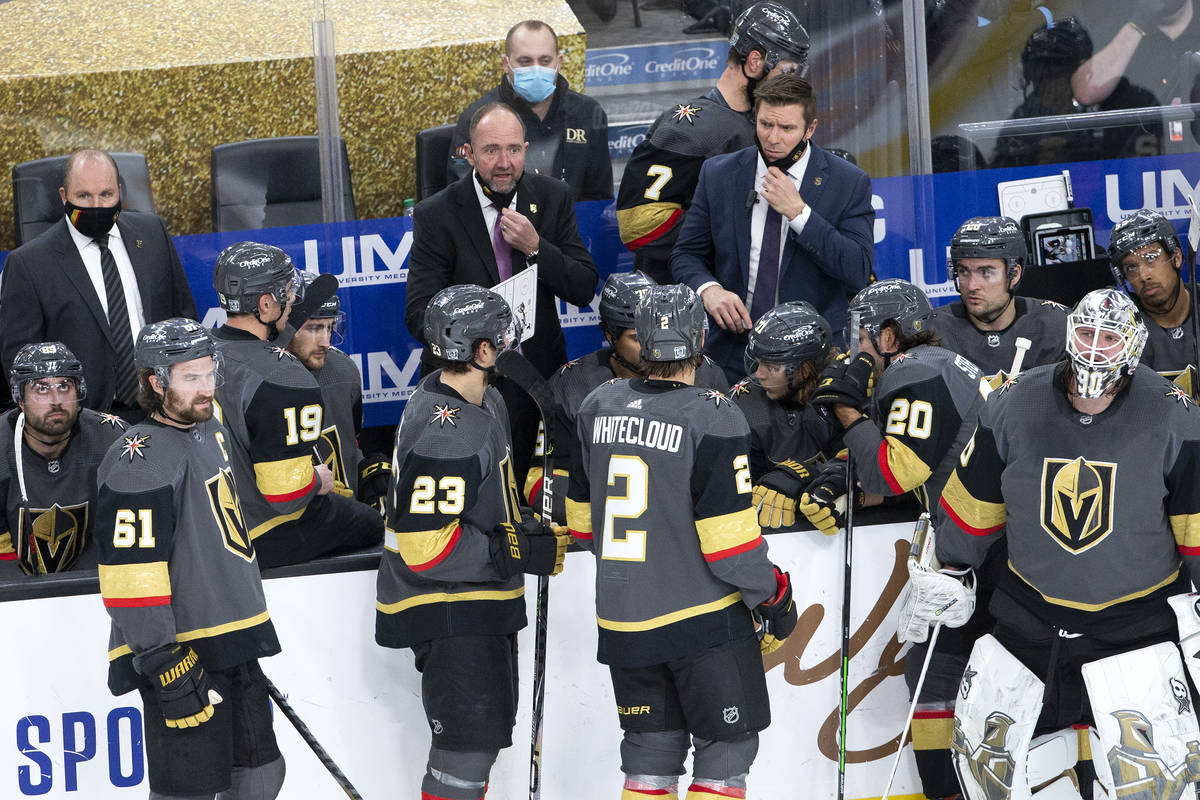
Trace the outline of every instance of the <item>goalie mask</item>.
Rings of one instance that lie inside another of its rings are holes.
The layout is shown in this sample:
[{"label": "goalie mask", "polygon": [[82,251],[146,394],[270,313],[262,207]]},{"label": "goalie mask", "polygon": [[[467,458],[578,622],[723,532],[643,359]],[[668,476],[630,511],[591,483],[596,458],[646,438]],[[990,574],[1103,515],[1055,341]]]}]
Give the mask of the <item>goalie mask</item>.
[{"label": "goalie mask", "polygon": [[830,351],[832,340],[831,328],[809,303],[802,301],[790,301],[775,307],[761,316],[749,333],[744,358],[746,374],[754,382],[762,386],[762,380],[758,373],[761,365],[782,367],[789,389],[804,361],[815,362],[818,374]]},{"label": "goalie mask", "polygon": [[490,342],[500,353],[519,344],[522,329],[504,298],[492,291],[476,285],[459,285],[445,288],[435,296],[427,308],[424,320],[424,337],[433,356],[449,361],[474,364],[474,344],[481,339]]},{"label": "goalie mask", "polygon": [[1141,357],[1147,338],[1147,332],[1131,299],[1120,291],[1111,288],[1092,291],[1083,297],[1067,318],[1067,352],[1077,393],[1081,398],[1094,399],[1103,396],[1122,378],[1133,373]]}]

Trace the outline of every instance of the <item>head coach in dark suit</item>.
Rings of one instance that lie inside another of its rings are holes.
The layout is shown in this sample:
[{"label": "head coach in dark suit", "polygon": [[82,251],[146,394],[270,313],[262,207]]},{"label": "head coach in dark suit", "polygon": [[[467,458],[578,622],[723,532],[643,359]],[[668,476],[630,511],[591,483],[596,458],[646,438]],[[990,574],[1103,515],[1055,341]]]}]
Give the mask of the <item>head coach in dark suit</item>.
[{"label": "head coach in dark suit", "polygon": [[805,79],[793,73],[771,77],[756,88],[756,145],[707,160],[701,169],[698,185],[669,262],[674,277],[700,294],[705,308],[716,324],[706,343],[706,353],[725,369],[731,384],[744,373],[743,356],[748,328],[776,304],[797,299],[810,302],[838,333],[844,328],[847,299],[868,283],[872,271],[874,215],[869,177],[857,167],[810,142],[817,125],[815,92]]},{"label": "head coach in dark suit", "polygon": [[[506,105],[494,102],[481,107],[471,119],[468,158],[474,171],[416,206],[414,214],[414,237],[407,280],[406,323],[409,332],[424,344],[424,314],[431,297],[448,286],[474,283],[488,288],[536,263],[538,270],[535,333],[522,346],[522,353],[547,377],[566,361],[565,341],[558,317],[557,298],[581,307],[593,302],[598,277],[596,268],[579,235],[573,204],[573,189],[563,181],[524,172],[526,133],[520,117]],[[521,391],[502,381],[499,388],[508,405],[513,426],[514,457],[520,481],[531,452],[537,424],[536,414]]]},{"label": "head coach in dark suit", "polygon": [[196,307],[177,254],[161,218],[149,213],[121,212],[116,162],[104,151],[82,149],[68,159],[59,191],[65,207],[64,219],[8,255],[0,281],[0,357],[7,373],[18,350],[28,343],[61,340],[82,361],[87,392],[82,403],[88,408],[116,413],[133,421],[143,418],[136,401],[137,384],[133,361],[133,342],[144,325],[172,317],[196,318]]}]

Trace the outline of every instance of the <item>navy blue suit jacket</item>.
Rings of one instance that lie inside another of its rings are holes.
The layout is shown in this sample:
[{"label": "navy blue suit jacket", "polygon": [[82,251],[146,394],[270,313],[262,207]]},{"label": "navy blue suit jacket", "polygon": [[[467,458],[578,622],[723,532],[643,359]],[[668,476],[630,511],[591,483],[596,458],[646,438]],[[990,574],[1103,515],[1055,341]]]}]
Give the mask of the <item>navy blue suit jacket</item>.
[{"label": "navy blue suit jacket", "polygon": [[[781,256],[778,301],[807,300],[828,320],[836,335],[844,329],[848,297],[867,285],[872,271],[874,214],[869,176],[856,166],[811,144],[812,150],[799,193],[812,212],[799,237],[789,230]],[[674,278],[696,290],[705,282],[716,281],[725,289],[747,298],[751,230],[751,204],[758,154],[753,146],[729,154],[713,157],[703,164],[695,194],[671,256],[670,265]],[[747,336],[724,331],[711,321],[705,351],[724,369],[732,382],[744,374],[743,355]]]}]

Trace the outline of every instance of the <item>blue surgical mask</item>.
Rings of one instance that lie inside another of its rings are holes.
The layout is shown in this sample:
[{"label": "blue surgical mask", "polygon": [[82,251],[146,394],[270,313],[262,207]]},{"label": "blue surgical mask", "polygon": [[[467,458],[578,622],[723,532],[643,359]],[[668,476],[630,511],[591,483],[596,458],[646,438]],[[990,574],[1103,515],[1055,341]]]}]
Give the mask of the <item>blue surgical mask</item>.
[{"label": "blue surgical mask", "polygon": [[532,104],[544,101],[555,91],[557,71],[540,65],[532,66],[514,68],[512,81],[515,92],[528,102]]}]

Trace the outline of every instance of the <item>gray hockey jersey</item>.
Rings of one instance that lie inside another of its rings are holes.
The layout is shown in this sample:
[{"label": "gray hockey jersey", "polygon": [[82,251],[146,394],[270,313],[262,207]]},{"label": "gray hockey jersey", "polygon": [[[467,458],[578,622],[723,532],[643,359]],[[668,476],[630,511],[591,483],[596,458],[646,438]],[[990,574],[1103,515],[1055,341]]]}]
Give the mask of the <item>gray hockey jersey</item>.
[{"label": "gray hockey jersey", "polygon": [[571,468],[571,486],[567,504],[568,523],[575,537],[597,557],[596,598],[599,631],[598,660],[609,665],[635,667],[667,661],[752,634],[750,610],[776,592],[774,572],[753,506],[749,460],[749,428],[741,411],[721,392],[688,384],[640,379],[609,381],[588,395],[578,414],[579,455]]},{"label": "gray hockey jersey", "polygon": [[439,380],[440,371],[425,377],[406,404],[396,435],[393,462],[396,480],[387,499],[385,541],[377,582],[376,642],[387,647],[406,647],[440,637],[511,633],[525,627],[524,574],[501,578],[490,558],[490,533],[496,525],[520,518],[521,514],[511,455],[508,417],[503,401],[494,387],[486,390],[482,405],[474,405]]},{"label": "gray hockey jersey", "polygon": [[940,339],[943,347],[963,356],[980,368],[993,388],[997,388],[1009,376],[1016,352],[1016,338],[1021,337],[1028,339],[1032,344],[1023,358],[1022,369],[1060,361],[1065,355],[1066,333],[1068,308],[1053,301],[1018,296],[1013,298],[1016,317],[1009,327],[1001,331],[982,331],[972,324],[961,301],[956,301],[938,309],[932,321],[933,327]]},{"label": "gray hockey jersey", "polygon": [[889,496],[914,491],[927,509],[933,507],[974,427],[990,388],[978,367],[965,358],[941,347],[922,345],[894,356],[875,387],[869,417],[860,420],[844,431],[844,441],[853,454],[856,475],[865,491]]},{"label": "gray hockey jersey", "polygon": [[312,371],[319,385],[324,405],[324,422],[317,448],[323,461],[330,469],[335,479],[344,489],[334,489],[340,493],[352,497],[357,494],[359,478],[359,464],[363,457],[356,440],[362,428],[362,381],[360,372],[353,361],[341,350],[330,346],[326,354],[324,367]]},{"label": "gray hockey jersey", "polygon": [[[1141,362],[1169,380],[1176,382],[1186,390],[1194,395],[1198,387],[1194,386],[1196,373],[1195,366],[1196,360],[1195,337],[1193,333],[1191,313],[1179,327],[1165,328],[1156,322],[1146,313],[1142,311],[1141,317],[1148,331],[1148,338]],[[1194,300],[1191,312],[1196,313],[1198,301]]]},{"label": "gray hockey jersey", "polygon": [[1065,395],[1062,364],[1042,366],[1022,375],[990,398],[972,439],[941,495],[937,551],[943,563],[979,565],[988,549],[1002,537],[1008,544],[1008,571],[998,586],[1039,617],[1064,629],[1082,633],[1112,631],[1114,618],[1137,625],[1139,604],[1183,590],[1173,586],[1185,566],[1192,581],[1200,581],[1200,411],[1184,391],[1150,370],[1137,369],[1130,384],[1103,413],[1086,416],[1073,408]]},{"label": "gray hockey jersey", "polygon": [[142,681],[133,669],[137,655],[175,641],[191,644],[205,669],[221,670],[281,651],[267,610],[255,552],[242,511],[232,464],[231,438],[226,430],[215,418],[186,430],[150,421],[132,427],[109,448],[99,468],[99,493],[96,526],[101,596],[111,618],[109,688],[117,695],[136,687]]},{"label": "gray hockey jersey", "polygon": [[220,420],[229,430],[234,471],[241,489],[241,506],[253,540],[283,523],[302,516],[308,504],[318,498],[319,483],[314,472],[314,450],[325,428],[323,400],[316,379],[287,349],[227,325],[213,331],[224,360],[224,378],[215,395]]},{"label": "gray hockey jersey", "polygon": [[[125,431],[125,424],[119,417],[86,409],[81,410],[69,443],[59,457],[48,461],[23,443],[18,451],[14,446],[15,427],[20,411],[14,408],[0,416],[0,493],[4,500],[4,521],[0,544],[0,560],[16,560],[25,574],[43,574],[74,569],[90,569],[96,566],[97,558],[92,539],[96,502],[96,472],[108,447]],[[20,457],[25,495],[24,500],[16,463]]]},{"label": "gray hockey jersey", "polygon": [[736,384],[731,391],[732,399],[744,413],[751,430],[750,463],[752,479],[757,483],[763,475],[785,460],[805,461],[820,455],[829,458],[837,454],[842,445],[842,427],[826,409],[788,402],[777,402],[768,397],[760,386],[747,378]]}]

